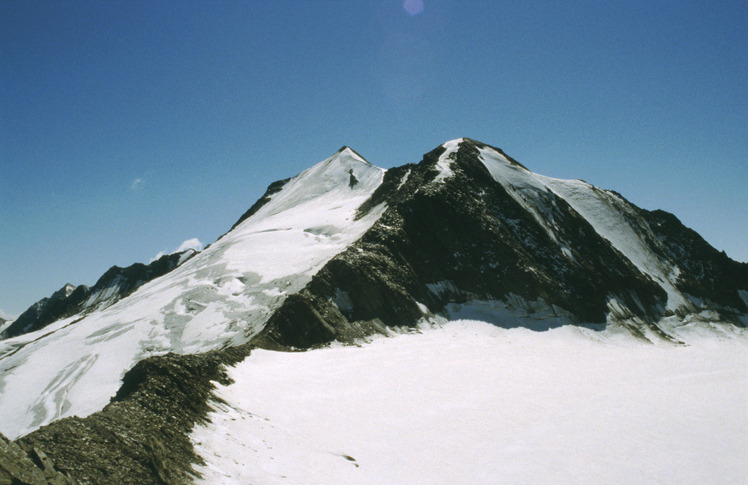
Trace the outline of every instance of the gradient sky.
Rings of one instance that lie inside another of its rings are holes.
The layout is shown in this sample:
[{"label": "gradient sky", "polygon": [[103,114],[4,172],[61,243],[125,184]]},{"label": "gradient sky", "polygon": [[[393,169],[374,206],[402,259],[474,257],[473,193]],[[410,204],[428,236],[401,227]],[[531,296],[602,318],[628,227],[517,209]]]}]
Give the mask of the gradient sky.
[{"label": "gradient sky", "polygon": [[600,187],[615,190],[642,208],[668,210],[734,259],[748,262],[748,2],[743,0],[712,2],[682,0],[535,1],[405,0],[125,1],[1,0],[0,13],[0,311],[15,315],[67,283],[92,285],[110,266],[145,262],[193,237],[210,244],[230,227],[273,181],[294,175],[349,145],[375,165],[388,167],[420,161],[422,155],[449,139],[467,136],[501,148],[536,173],[563,178],[580,178]]}]

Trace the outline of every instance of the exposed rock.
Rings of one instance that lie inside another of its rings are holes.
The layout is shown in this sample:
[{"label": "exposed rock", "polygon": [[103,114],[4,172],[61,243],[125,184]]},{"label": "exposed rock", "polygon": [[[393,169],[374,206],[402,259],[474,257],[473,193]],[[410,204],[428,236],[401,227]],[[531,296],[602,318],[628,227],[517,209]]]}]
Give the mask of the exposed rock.
[{"label": "exposed rock", "polygon": [[239,219],[232,227],[231,230],[235,228],[240,224],[253,215],[271,200],[272,196],[280,191],[292,178],[287,179],[281,180],[274,182],[268,186],[264,195],[253,204]]},{"label": "exposed rock", "polygon": [[40,485],[50,484],[57,485],[66,485],[76,483],[58,470],[52,460],[40,449],[33,447],[28,453],[17,444],[9,440],[0,433],[0,485],[13,485],[17,484]]},{"label": "exposed rock", "polygon": [[85,418],[72,417],[59,420],[18,440],[21,447],[34,451],[46,470],[53,461],[57,468],[79,483],[88,484],[114,483],[165,484],[190,483],[192,464],[202,462],[194,452],[188,436],[195,423],[203,423],[212,405],[214,382],[229,383],[224,368],[241,360],[249,354],[251,348],[244,346],[225,350],[193,355],[168,354],[143,360],[127,373],[117,394],[103,410]]},{"label": "exposed rock", "polygon": [[705,298],[717,304],[715,311],[729,314],[728,318],[734,316],[726,307],[730,307],[744,313],[748,312],[748,306],[738,293],[738,289],[748,289],[748,264],[734,261],[708,244],[699,234],[683,225],[674,215],[661,210],[649,211],[641,209],[641,213],[667,250],[669,258],[676,262],[683,270],[679,276],[677,286],[683,292]]},{"label": "exposed rock", "polygon": [[9,326],[2,332],[1,338],[8,338],[23,334],[43,328],[47,325],[69,314],[73,314],[84,302],[90,290],[83,285],[77,287],[71,284],[67,284],[59,290],[35,303],[23,313]]}]

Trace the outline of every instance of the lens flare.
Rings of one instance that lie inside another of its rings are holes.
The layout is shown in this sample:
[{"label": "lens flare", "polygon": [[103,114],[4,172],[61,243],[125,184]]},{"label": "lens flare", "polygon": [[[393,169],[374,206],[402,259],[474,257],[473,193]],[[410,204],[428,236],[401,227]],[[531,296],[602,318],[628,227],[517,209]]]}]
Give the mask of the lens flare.
[{"label": "lens flare", "polygon": [[403,8],[412,16],[420,14],[424,9],[424,5],[423,0],[405,0],[403,4]]}]

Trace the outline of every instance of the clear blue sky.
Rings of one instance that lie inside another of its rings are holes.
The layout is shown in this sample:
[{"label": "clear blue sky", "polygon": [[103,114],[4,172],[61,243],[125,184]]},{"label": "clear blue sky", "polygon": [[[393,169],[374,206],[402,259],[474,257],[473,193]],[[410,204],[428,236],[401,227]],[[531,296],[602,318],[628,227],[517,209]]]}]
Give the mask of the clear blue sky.
[{"label": "clear blue sky", "polygon": [[642,208],[668,210],[734,259],[748,261],[748,2],[740,0],[713,2],[682,0],[534,1],[404,0],[128,1],[0,0],[0,309],[14,315],[68,282],[92,285],[109,266],[144,262],[192,237],[209,244],[226,231],[274,180],[290,177],[348,144],[377,166],[389,167],[421,160],[421,155],[449,139],[468,136],[499,147],[537,173],[564,178],[577,178],[617,191]]}]

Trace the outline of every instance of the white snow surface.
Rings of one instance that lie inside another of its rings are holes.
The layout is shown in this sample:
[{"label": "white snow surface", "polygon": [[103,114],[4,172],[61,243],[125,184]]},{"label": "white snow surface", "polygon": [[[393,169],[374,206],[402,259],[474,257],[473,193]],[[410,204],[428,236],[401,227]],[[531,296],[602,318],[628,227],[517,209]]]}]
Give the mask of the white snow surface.
[{"label": "white snow surface", "polygon": [[[70,415],[86,416],[104,407],[115,393],[125,372],[142,358],[167,352],[190,353],[245,342],[261,330],[270,314],[280,305],[288,294],[299,291],[326,262],[361,236],[378,218],[385,208],[381,206],[359,220],[354,220],[357,209],[381,183],[384,170],[373,166],[347,148],[293,178],[256,213],[216,242],[169,273],[144,285],[128,297],[79,321],[74,317],[58,321],[39,331],[0,342],[0,432],[11,438],[16,438],[56,419]],[[353,170],[359,183],[349,188],[349,170]]]},{"label": "white snow surface", "polygon": [[441,145],[446,149],[440,156],[436,163],[436,167],[439,172],[434,180],[436,182],[441,183],[445,180],[451,178],[453,175],[451,164],[454,156],[459,147],[460,143],[465,139],[460,138],[459,139],[451,140]]},{"label": "white snow surface", "polygon": [[748,483],[748,342],[745,335],[728,338],[693,335],[689,346],[645,344],[628,336],[566,326],[539,333],[524,328],[504,329],[483,322],[465,320],[420,326],[419,332],[375,338],[359,347],[338,345],[296,354],[257,350],[228,372],[236,383],[219,387],[217,394],[226,404],[216,404],[210,423],[196,428],[191,437],[206,465],[195,468],[205,483],[311,484],[474,483],[478,484],[597,483]]}]

